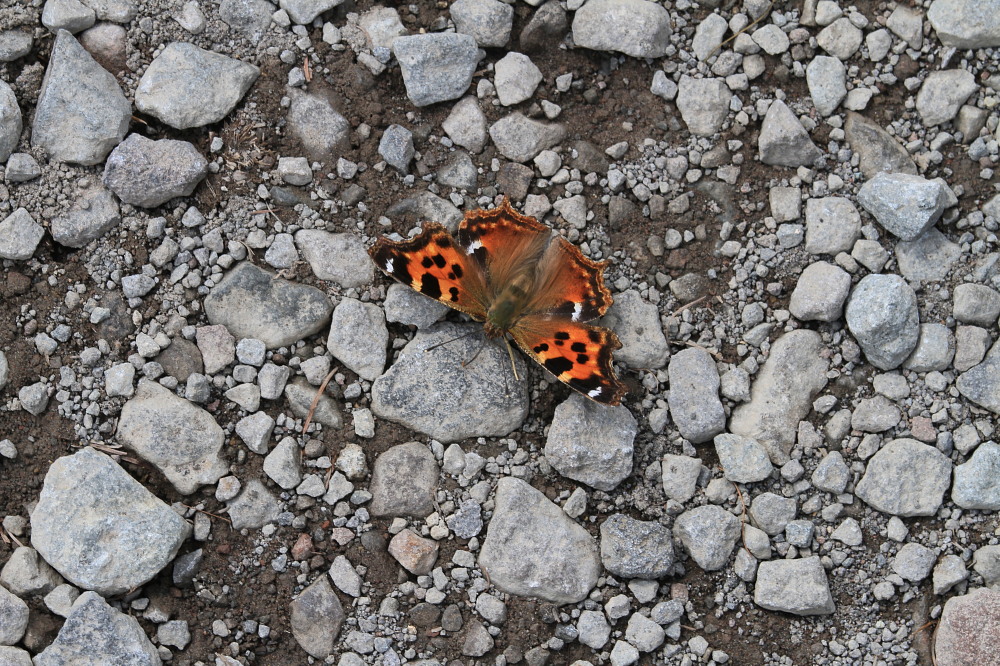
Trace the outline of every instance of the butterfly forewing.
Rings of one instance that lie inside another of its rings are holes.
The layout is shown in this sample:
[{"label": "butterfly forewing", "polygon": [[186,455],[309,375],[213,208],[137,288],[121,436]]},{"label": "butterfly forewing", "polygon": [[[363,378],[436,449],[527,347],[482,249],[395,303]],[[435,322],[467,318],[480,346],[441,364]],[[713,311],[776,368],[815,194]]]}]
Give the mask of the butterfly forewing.
[{"label": "butterfly forewing", "polygon": [[538,315],[522,317],[511,331],[511,335],[523,351],[568,386],[594,400],[605,404],[618,405],[626,390],[625,386],[618,380],[611,364],[613,351],[619,349],[621,345],[616,335],[608,329],[564,319]]},{"label": "butterfly forewing", "polygon": [[458,243],[482,268],[486,278],[487,287],[495,297],[521,272],[532,270],[542,256],[552,232],[550,228],[534,219],[516,212],[505,198],[503,205],[490,210],[478,210],[468,212],[460,225],[458,232]]},{"label": "butterfly forewing", "polygon": [[528,314],[541,313],[566,317],[577,322],[590,321],[604,314],[613,301],[610,293],[603,281],[603,271],[607,262],[595,262],[583,256],[579,249],[561,237],[556,236],[546,250],[539,264],[534,292],[525,310]]},{"label": "butterfly forewing", "polygon": [[368,251],[376,265],[387,274],[417,291],[480,320],[485,318],[488,307],[488,301],[481,267],[469,257],[442,225],[434,223],[427,223],[420,234],[411,239],[397,242],[382,238]]}]

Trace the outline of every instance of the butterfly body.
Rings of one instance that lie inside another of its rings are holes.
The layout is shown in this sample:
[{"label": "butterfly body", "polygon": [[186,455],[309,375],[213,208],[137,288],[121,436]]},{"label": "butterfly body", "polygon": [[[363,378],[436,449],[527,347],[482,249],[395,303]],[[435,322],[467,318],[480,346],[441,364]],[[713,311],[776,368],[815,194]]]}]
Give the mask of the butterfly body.
[{"label": "butterfly body", "polygon": [[506,198],[499,208],[467,212],[454,238],[438,223],[425,224],[421,233],[408,240],[396,242],[381,237],[369,252],[376,265],[391,277],[484,323],[484,334],[489,338],[512,337],[521,349],[567,385],[597,402],[618,405],[625,389],[611,367],[612,353],[621,346],[614,332],[585,323],[603,314],[613,301],[603,282],[604,262],[595,262],[584,257],[579,249],[533,218],[518,214]]}]

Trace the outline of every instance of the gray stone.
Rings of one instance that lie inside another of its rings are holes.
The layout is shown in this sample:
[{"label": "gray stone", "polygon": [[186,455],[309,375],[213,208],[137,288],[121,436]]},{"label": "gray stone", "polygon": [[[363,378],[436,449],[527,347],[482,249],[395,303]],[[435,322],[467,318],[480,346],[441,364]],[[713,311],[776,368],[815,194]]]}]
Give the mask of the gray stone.
[{"label": "gray stone", "polygon": [[542,151],[552,147],[562,141],[567,132],[563,125],[555,123],[545,123],[528,118],[517,111],[498,120],[490,126],[488,132],[497,149],[502,156],[514,162],[524,163],[530,161]]},{"label": "gray stone", "polygon": [[582,610],[576,624],[579,642],[595,650],[599,650],[605,646],[610,638],[611,628],[603,612],[591,610]]},{"label": "gray stone", "polygon": [[408,98],[417,107],[460,98],[469,87],[479,59],[478,49],[475,39],[470,35],[454,33],[428,33],[401,37],[392,42],[393,53],[399,63]]},{"label": "gray stone", "polygon": [[752,40],[763,50],[769,55],[779,55],[787,51],[790,44],[789,36],[778,26],[774,24],[767,24],[755,29],[751,35]]},{"label": "gray stone", "polygon": [[117,435],[119,441],[162,472],[178,491],[185,495],[193,493],[202,485],[214,483],[228,472],[228,465],[219,455],[225,439],[223,431],[210,414],[158,384],[145,379],[140,381],[135,397],[129,400],[122,409],[119,421]]},{"label": "gray stone", "polygon": [[631,289],[615,295],[613,303],[602,320],[602,325],[611,329],[616,333],[623,347],[615,352],[615,360],[634,368],[654,369],[663,367],[669,357],[669,347],[660,322],[658,309],[655,305],[645,300],[637,291]]},{"label": "gray stone", "polygon": [[0,222],[0,259],[19,261],[26,261],[32,257],[44,235],[45,229],[35,221],[27,210],[23,207],[17,209]]},{"label": "gray stone", "polygon": [[[22,114],[15,95],[13,91],[6,82],[0,80],[0,163],[6,162],[16,148],[22,131]],[[7,169],[11,168],[8,163]]]},{"label": "gray stone", "polygon": [[691,45],[691,50],[700,61],[706,61],[717,52],[728,29],[728,22],[720,14],[710,13],[698,24]]},{"label": "gray stone", "polygon": [[817,44],[829,54],[843,61],[850,59],[860,46],[864,35],[861,30],[853,24],[849,18],[843,17],[824,28],[816,37]]},{"label": "gray stone", "polygon": [[847,140],[851,148],[859,157],[859,165],[865,177],[870,178],[880,172],[917,174],[916,166],[905,149],[896,139],[877,124],[854,112],[848,112],[844,128]]},{"label": "gray stone", "polygon": [[750,402],[734,408],[729,427],[732,433],[757,440],[767,451],[773,463],[782,465],[789,460],[789,455],[796,439],[798,424],[812,409],[812,401],[827,382],[826,372],[829,364],[822,356],[822,343],[819,334],[812,331],[798,330],[784,334],[772,344],[770,355],[754,381]]},{"label": "gray stone", "polygon": [[753,439],[733,434],[726,433],[717,435],[714,439],[714,445],[726,479],[738,483],[752,483],[761,481],[769,477],[773,470],[773,466],[768,457],[766,449]]},{"label": "gray stone", "polygon": [[548,0],[532,14],[530,19],[521,31],[519,38],[521,50],[528,53],[544,52],[551,44],[562,40],[567,31],[568,25],[565,8],[556,0]]},{"label": "gray stone", "polygon": [[946,46],[964,49],[1000,46],[1000,4],[995,0],[935,0],[931,4],[927,14],[928,19],[935,30],[939,40]]},{"label": "gray stone", "polygon": [[0,62],[12,62],[21,58],[30,53],[32,45],[32,35],[27,31],[11,29],[0,31]]},{"label": "gray stone", "polygon": [[868,462],[865,474],[857,485],[855,491],[856,495],[875,509],[891,515],[905,517],[934,515],[941,504],[944,493],[949,486],[952,466],[950,460],[935,448],[911,439],[896,439],[883,446]]},{"label": "gray stone", "polygon": [[670,530],[656,522],[638,520],[622,514],[614,514],[606,519],[601,525],[601,560],[607,570],[614,575],[629,579],[642,579],[653,580],[669,575],[674,563],[674,553],[672,539]]},{"label": "gray stone", "polygon": [[191,531],[190,525],[138,483],[107,455],[87,447],[70,456],[59,458],[50,466],[45,478],[38,504],[31,517],[33,547],[68,580],[79,587],[106,595],[118,595],[144,584],[169,564]]},{"label": "gray stone", "polygon": [[321,575],[290,603],[290,622],[292,633],[301,648],[314,658],[323,659],[332,654],[346,615],[339,599],[331,586],[327,576]]},{"label": "gray stone", "polygon": [[[478,324],[463,325],[443,323],[419,332],[401,351],[394,364],[373,383],[371,410],[377,417],[395,421],[445,443],[472,437],[505,435],[520,426],[528,412],[527,370],[520,356],[515,357],[519,381],[514,378],[509,353],[499,345],[482,339],[482,326]],[[490,405],[490,410],[483,410],[482,405]]]},{"label": "gray stone", "polygon": [[818,321],[831,322],[840,318],[851,284],[851,277],[845,270],[826,262],[820,261],[811,264],[803,270],[791,295],[788,308],[792,315],[803,321]]},{"label": "gray stone", "polygon": [[180,650],[185,649],[190,642],[191,638],[187,620],[172,620],[162,624],[157,627],[157,641],[162,645],[170,647],[174,647]]},{"label": "gray stone", "polygon": [[931,127],[951,121],[972,94],[978,90],[978,85],[973,74],[965,69],[952,69],[954,70],[933,71],[929,73],[916,97],[916,108],[925,127]]},{"label": "gray stone", "polygon": [[886,26],[907,43],[911,48],[919,50],[923,44],[922,21],[922,14],[918,11],[899,4],[893,11],[886,22]]},{"label": "gray stone", "polygon": [[461,539],[470,539],[479,535],[483,527],[482,510],[480,504],[474,500],[461,501],[457,511],[447,518],[446,522],[449,528],[454,532],[455,536]]},{"label": "gray stone", "polygon": [[988,545],[986,546],[980,546],[975,552],[973,560],[973,568],[982,577],[985,584],[990,587],[995,587],[1000,584],[1000,545]]},{"label": "gray stone", "polygon": [[910,354],[916,346],[919,336],[919,314],[916,296],[913,290],[904,279],[896,275],[870,274],[861,279],[854,288],[848,301],[845,314],[848,328],[861,347],[868,361],[878,369],[889,370],[898,367]]},{"label": "gray stone", "polygon": [[296,89],[292,89],[287,92],[291,100],[287,120],[290,133],[297,138],[311,158],[326,161],[335,160],[350,148],[350,135],[351,129],[349,121],[336,110],[325,98],[305,93]]},{"label": "gray stone", "polygon": [[863,542],[863,532],[859,523],[855,518],[847,518],[830,534],[830,538],[841,542],[848,546],[860,546]]},{"label": "gray stone", "polygon": [[442,123],[442,128],[448,136],[455,144],[475,153],[481,152],[485,146],[488,137],[486,116],[482,111],[475,97],[465,97],[455,104],[447,118]]},{"label": "gray stone", "polygon": [[450,310],[447,306],[416,291],[405,285],[394,283],[389,286],[383,305],[386,319],[389,322],[415,326],[419,329],[426,329],[442,318]]},{"label": "gray stone", "polygon": [[621,52],[636,58],[657,58],[665,55],[670,44],[671,26],[670,15],[662,5],[646,0],[591,0],[575,11],[572,27],[573,42],[578,47],[601,51]]},{"label": "gray stone", "polygon": [[39,554],[35,549],[25,546],[18,546],[12,553],[0,572],[0,584],[16,596],[23,598],[36,595],[44,596],[63,583],[63,579]]},{"label": "gray stone", "polygon": [[490,573],[491,582],[499,589],[510,594],[535,597],[556,604],[577,603],[585,598],[596,583],[601,570],[597,544],[592,536],[540,492],[522,480],[502,476],[497,485],[494,513],[478,559],[480,566]]},{"label": "gray stone", "polygon": [[407,129],[396,123],[386,128],[380,140],[378,148],[379,155],[384,159],[386,163],[405,174],[408,170],[415,153],[413,143],[412,133]]},{"label": "gray stone", "polygon": [[301,25],[309,25],[321,14],[340,5],[344,0],[279,0],[279,6],[288,13],[289,18],[294,22]]},{"label": "gray stone", "polygon": [[287,491],[297,487],[302,480],[301,461],[301,451],[294,437],[285,437],[265,456],[263,464],[263,470],[266,475],[279,486]]},{"label": "gray stone", "polygon": [[834,113],[847,94],[846,79],[846,67],[838,58],[820,55],[813,58],[806,68],[806,81],[816,110],[823,116],[828,116]]},{"label": "gray stone", "polygon": [[[946,602],[935,634],[934,653],[936,666],[963,666],[971,664],[985,664],[993,660],[1000,649],[1000,632],[997,628],[1000,624],[1000,589],[977,588],[964,595],[952,597]],[[990,3],[968,2],[971,7],[980,8]],[[992,18],[996,16],[996,11],[986,10]],[[1000,43],[999,37],[990,43]],[[977,12],[973,9],[966,11]]]},{"label": "gray stone", "polygon": [[74,34],[91,27],[96,21],[95,12],[78,0],[47,0],[42,11],[41,21],[44,26],[54,33],[61,29]]},{"label": "gray stone", "polygon": [[498,98],[503,106],[510,106],[518,104],[531,98],[542,79],[542,73],[529,57],[520,53],[510,52],[494,64],[494,83]]},{"label": "gray stone", "polygon": [[[14,183],[18,183],[27,182],[36,178],[41,174],[41,169],[34,157],[26,153],[12,153],[8,158],[4,177],[7,182]],[[0,117],[0,124],[5,121]],[[7,127],[11,127],[8,123]]]},{"label": "gray stone", "polygon": [[449,11],[457,32],[472,35],[479,47],[503,47],[509,41],[513,23],[513,7],[498,0],[458,0],[450,6]]},{"label": "gray stone", "polygon": [[195,338],[204,363],[204,373],[211,375],[215,374],[229,366],[235,360],[235,339],[224,325],[200,326],[196,331]]},{"label": "gray stone", "polygon": [[674,533],[685,547],[693,560],[705,571],[715,571],[724,567],[741,533],[740,520],[724,509],[715,505],[703,505],[684,512],[675,520]]},{"label": "gray stone", "polygon": [[310,265],[314,274],[321,280],[330,280],[345,288],[360,287],[371,283],[374,277],[374,267],[361,240],[357,235],[349,233],[331,233],[326,231],[313,229],[301,229],[295,233],[295,241],[300,253]]},{"label": "gray stone", "polygon": [[681,116],[691,133],[697,136],[713,136],[721,130],[730,110],[732,93],[724,81],[718,78],[706,78],[696,79],[683,75],[677,87],[676,103]]},{"label": "gray stone", "polygon": [[825,572],[818,555],[801,559],[787,559],[761,562],[758,568],[754,593],[754,602],[762,608],[804,616],[833,614],[836,609]]},{"label": "gray stone", "polygon": [[67,247],[80,248],[101,237],[121,222],[119,205],[113,195],[102,186],[97,185],[80,193],[70,210],[51,220],[50,231],[55,241]]},{"label": "gray stone", "polygon": [[369,510],[373,516],[398,516],[425,517],[435,510],[435,490],[438,480],[439,468],[433,454],[426,446],[416,441],[392,447],[375,459],[369,491],[373,495]]},{"label": "gray stone", "polygon": [[668,400],[671,416],[681,435],[695,444],[708,441],[724,430],[726,423],[726,413],[718,394],[720,381],[715,363],[708,351],[692,346],[675,354],[671,358],[668,368],[670,387]]},{"label": "gray stone", "polygon": [[53,642],[34,658],[34,666],[59,666],[67,664],[128,664],[136,666],[159,666],[162,662],[154,645],[150,642],[136,618],[114,609],[96,592],[83,592],[73,605],[72,611]]},{"label": "gray stone", "polygon": [[467,152],[460,150],[456,150],[449,155],[438,170],[435,179],[438,184],[458,190],[475,191],[477,186],[478,176],[477,168]]},{"label": "gray stone", "polygon": [[850,252],[861,234],[861,221],[860,214],[850,200],[840,197],[826,197],[818,199],[809,199],[806,204],[806,231],[805,250],[811,254],[825,254],[836,255],[842,252]]},{"label": "gray stone", "polygon": [[[0,585],[0,645],[12,645],[18,643],[24,634],[28,624],[29,609],[26,603]],[[2,654],[0,654],[0,663],[4,663],[2,659]]]},{"label": "gray stone", "polygon": [[811,166],[823,153],[813,142],[799,120],[782,100],[773,100],[763,120],[758,140],[758,146],[761,160],[764,164],[790,167]]},{"label": "gray stone", "polygon": [[58,31],[35,110],[32,132],[32,145],[43,149],[51,159],[71,163],[90,165],[98,164],[125,137],[131,115],[131,105],[125,97],[114,76],[98,64],[67,31]]},{"label": "gray stone", "polygon": [[286,346],[321,331],[328,323],[333,307],[326,295],[317,288],[276,278],[269,273],[247,262],[243,262],[228,272],[204,300],[204,308],[210,323],[225,326],[236,338],[253,338],[261,340],[271,349]]},{"label": "gray stone", "polygon": [[984,442],[976,448],[969,460],[954,468],[954,479],[951,496],[954,503],[962,508],[992,511],[1000,510],[1000,446],[993,442]]},{"label": "gray stone", "polygon": [[120,363],[109,368],[105,374],[105,389],[109,397],[131,397],[134,392],[134,385],[135,367],[129,363]]},{"label": "gray stone", "polygon": [[842,454],[838,451],[832,451],[823,457],[810,479],[814,487],[822,491],[837,494],[843,493],[851,479],[852,475],[850,469],[845,462]]},{"label": "gray stone", "polygon": [[98,21],[106,21],[123,24],[132,21],[138,13],[138,9],[133,0],[81,0],[83,4],[91,8],[95,13]]},{"label": "gray stone", "polygon": [[603,491],[610,491],[631,474],[633,463],[633,442],[639,425],[626,407],[600,405],[574,392],[555,408],[544,449],[545,458],[561,475]]},{"label": "gray stone", "polygon": [[938,181],[929,181],[919,176],[903,173],[879,173],[865,183],[859,191],[858,202],[888,231],[902,240],[909,241],[917,239],[938,220],[945,209],[948,201],[945,185]]},{"label": "gray stone", "polygon": [[495,646],[495,641],[483,624],[477,620],[472,620],[467,624],[465,636],[461,651],[464,656],[477,657],[481,657],[487,654]]},{"label": "gray stone", "polygon": [[[1000,342],[997,342],[990,350],[982,362],[970,368],[961,374],[956,381],[956,387],[963,396],[980,406],[996,414],[1000,414]],[[959,360],[957,352],[956,357],[956,369]]]},{"label": "gray stone", "polygon": [[920,544],[910,542],[902,546],[890,564],[892,570],[904,579],[914,583],[918,583],[930,575],[937,557],[935,551]]},{"label": "gray stone", "polygon": [[772,493],[766,492],[754,498],[748,512],[753,524],[767,534],[773,536],[782,533],[789,522],[794,519],[796,512],[796,499],[783,497]]},{"label": "gray stone", "polygon": [[969,283],[961,283],[954,288],[952,313],[955,319],[964,324],[969,324],[985,328],[989,328],[996,324],[1000,313],[1000,293],[985,285]]},{"label": "gray stone", "polygon": [[331,354],[364,380],[373,381],[381,375],[386,363],[386,352],[389,336],[383,311],[376,305],[345,297],[333,311],[330,330],[327,340],[327,347]]},{"label": "gray stone", "polygon": [[222,0],[219,5],[219,17],[232,29],[255,43],[260,40],[270,25],[275,8],[273,4],[264,0]]},{"label": "gray stone", "polygon": [[363,580],[349,560],[344,555],[338,555],[331,566],[328,573],[332,581],[336,587],[346,594],[355,598],[360,596]]},{"label": "gray stone", "polygon": [[[965,372],[982,362],[991,344],[991,337],[988,331],[980,327],[970,326],[957,326],[956,331],[956,348],[954,362],[955,369],[960,372]],[[992,369],[981,374],[980,379],[988,379]],[[971,388],[972,384],[966,384],[967,388]]]},{"label": "gray stone", "polygon": [[946,325],[935,323],[925,323],[920,325],[920,332],[917,345],[912,353],[903,363],[903,367],[915,372],[944,371],[950,366],[955,355],[956,349],[956,337]]},{"label": "gray stone", "polygon": [[878,395],[861,400],[852,415],[851,424],[852,429],[864,432],[883,432],[896,426],[901,421],[901,414],[898,408],[883,395]]},{"label": "gray stone", "polygon": [[124,202],[147,208],[156,207],[176,197],[190,195],[207,174],[207,161],[190,142],[167,139],[151,140],[139,134],[132,134],[114,149],[106,162],[103,177],[104,184]]},{"label": "gray stone", "polygon": [[43,382],[38,382],[21,387],[18,391],[18,399],[23,409],[34,416],[38,416],[44,412],[48,404],[49,398],[48,386]]},{"label": "gray stone", "polygon": [[276,521],[281,510],[281,504],[259,480],[253,479],[246,483],[238,496],[227,504],[227,511],[234,530],[255,529]]},{"label": "gray stone", "polygon": [[625,638],[641,652],[647,653],[655,650],[665,641],[665,632],[662,627],[651,619],[637,612],[631,615],[625,631]]},{"label": "gray stone", "polygon": [[304,186],[311,182],[313,178],[313,174],[308,159],[301,157],[278,157],[278,174],[282,181],[288,184],[298,186]]},{"label": "gray stone", "polygon": [[[284,386],[284,395],[292,412],[299,418],[306,418],[311,414],[312,421],[337,430],[343,426],[343,420],[338,403],[328,395],[322,393],[316,401],[317,390],[304,379],[297,379]],[[281,370],[288,370],[284,366]]]},{"label": "gray stone", "polygon": [[949,554],[942,557],[938,563],[934,568],[932,576],[932,586],[935,595],[942,595],[946,593],[956,585],[966,580],[969,574],[965,564],[961,557],[953,554]]},{"label": "gray stone", "polygon": [[895,250],[898,269],[901,275],[908,280],[916,282],[921,281],[938,281],[945,278],[962,253],[961,246],[950,241],[943,233],[932,227],[916,240],[908,242],[901,241],[896,244]]}]

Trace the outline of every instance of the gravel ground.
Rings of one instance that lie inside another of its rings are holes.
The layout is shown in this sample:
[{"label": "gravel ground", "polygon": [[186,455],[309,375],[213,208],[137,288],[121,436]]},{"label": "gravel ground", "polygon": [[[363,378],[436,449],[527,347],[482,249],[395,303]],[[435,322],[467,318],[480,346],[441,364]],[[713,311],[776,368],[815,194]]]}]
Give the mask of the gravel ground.
[{"label": "gravel ground", "polygon": [[[401,664],[990,664],[1000,655],[1000,448],[994,440],[1000,406],[1000,180],[1000,5],[994,0],[719,2],[620,0],[419,2],[395,7],[340,0],[0,0],[0,574],[0,664]],[[465,211],[498,206],[504,197],[600,261],[615,302],[601,321],[622,339],[615,365],[629,392],[620,407],[601,406],[573,393],[538,366],[482,339],[481,327],[380,274],[365,252],[379,235],[403,239],[431,220],[455,230]]]}]

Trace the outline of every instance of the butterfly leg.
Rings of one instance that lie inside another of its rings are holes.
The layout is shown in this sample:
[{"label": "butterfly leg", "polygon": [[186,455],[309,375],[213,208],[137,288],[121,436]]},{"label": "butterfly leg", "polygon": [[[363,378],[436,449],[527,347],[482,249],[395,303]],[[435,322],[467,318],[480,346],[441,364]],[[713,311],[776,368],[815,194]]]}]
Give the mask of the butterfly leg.
[{"label": "butterfly leg", "polygon": [[516,381],[520,381],[517,370],[515,358],[514,354],[513,349],[508,338],[505,335],[504,340],[509,356],[512,366],[514,377]]},{"label": "butterfly leg", "polygon": [[480,346],[472,357],[462,362],[461,365],[464,368],[473,363],[482,351],[486,343],[486,339],[482,337]]}]

